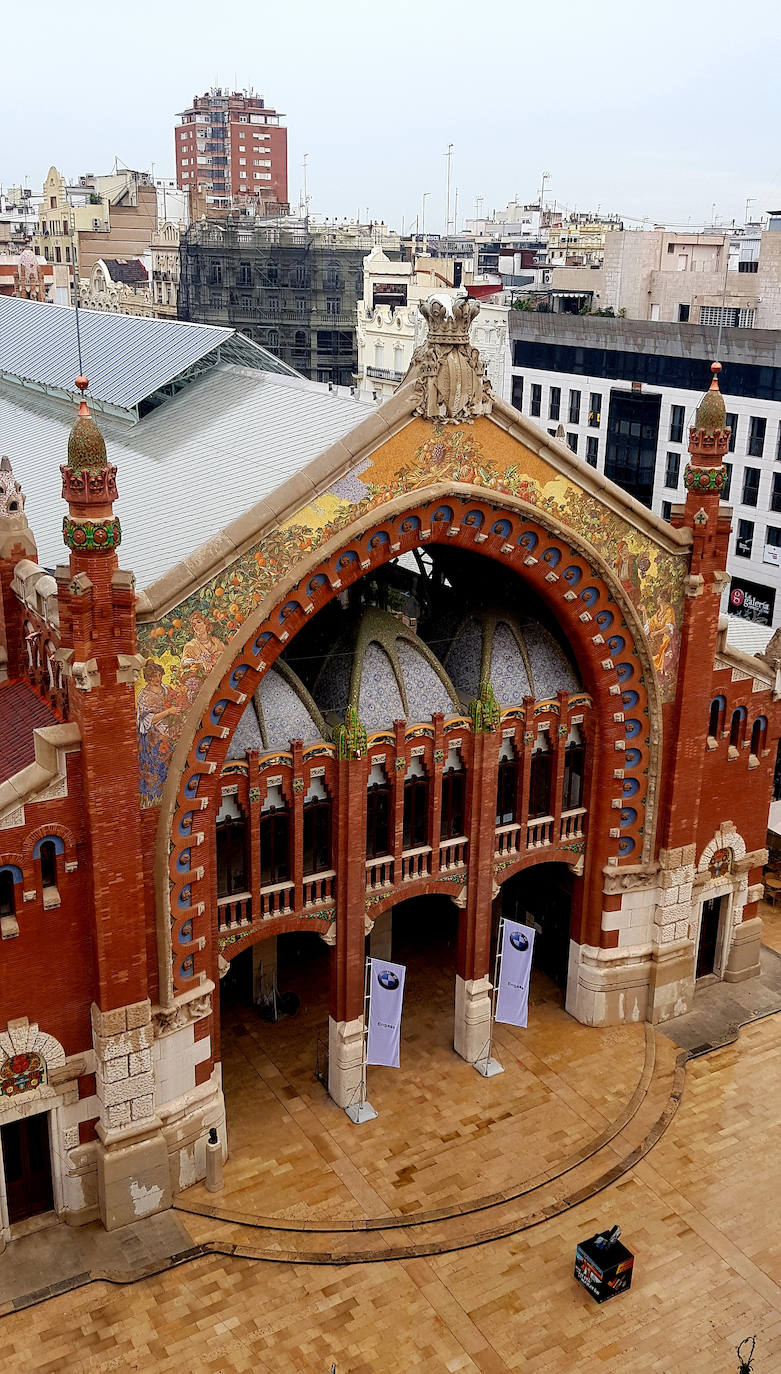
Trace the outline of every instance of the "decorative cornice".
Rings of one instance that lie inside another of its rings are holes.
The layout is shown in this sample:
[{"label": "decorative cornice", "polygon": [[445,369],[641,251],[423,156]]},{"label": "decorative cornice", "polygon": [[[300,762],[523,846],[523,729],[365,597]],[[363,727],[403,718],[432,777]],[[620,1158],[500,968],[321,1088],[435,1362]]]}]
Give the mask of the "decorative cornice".
[{"label": "decorative cornice", "polygon": [[98,553],[110,552],[117,548],[121,541],[121,527],[118,518],[114,517],[99,521],[75,520],[67,516],[63,520],[63,538],[67,547],[75,552],[84,551]]}]

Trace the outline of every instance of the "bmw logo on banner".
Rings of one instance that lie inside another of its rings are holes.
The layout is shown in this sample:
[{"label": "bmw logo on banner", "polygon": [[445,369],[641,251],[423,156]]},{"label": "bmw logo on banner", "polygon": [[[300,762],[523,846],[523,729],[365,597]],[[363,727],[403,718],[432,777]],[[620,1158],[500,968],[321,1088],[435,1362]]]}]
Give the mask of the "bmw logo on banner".
[{"label": "bmw logo on banner", "polygon": [[528,1020],[528,999],[535,932],[533,928],[510,921],[504,918],[501,927],[501,959],[495,1021],[526,1028]]},{"label": "bmw logo on banner", "polygon": [[406,966],[372,958],[370,964],[367,1064],[400,1067],[400,1034]]}]

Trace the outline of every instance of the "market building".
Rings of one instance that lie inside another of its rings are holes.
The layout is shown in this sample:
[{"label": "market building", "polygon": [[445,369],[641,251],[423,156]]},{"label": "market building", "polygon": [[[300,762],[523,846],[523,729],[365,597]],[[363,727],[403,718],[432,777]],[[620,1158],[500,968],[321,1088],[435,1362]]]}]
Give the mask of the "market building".
[{"label": "market building", "polygon": [[[312,997],[322,997],[330,1096],[346,1109],[360,1092],[366,949],[390,958],[399,910],[446,911],[453,935],[452,1045],[469,1065],[481,1061],[490,1027],[492,947],[501,913],[536,927],[538,959],[573,1019],[591,1026],[668,1019],[691,1007],[701,979],[747,980],[758,974],[761,925],[757,912],[778,735],[781,654],[752,659],[732,648],[719,613],[731,519],[722,496],[730,434],[716,375],[689,428],[685,500],[665,523],[492,393],[470,334],[478,303],[436,295],[420,307],[429,328],[398,391],[378,409],[272,369],[251,374],[252,401],[240,390],[248,369],[218,362],[124,422],[107,403],[97,425],[86,397],[107,388],[121,359],[98,351],[73,424],[73,400],[1,384],[0,432],[13,438],[13,459],[0,472],[0,581],[6,680],[0,686],[4,779],[0,785],[0,1053],[0,1204],[4,1237],[31,1208],[114,1227],[169,1206],[175,1194],[203,1176],[209,1130],[226,1146],[220,989],[246,982],[250,998],[276,997],[278,961],[292,938],[312,952]],[[61,468],[64,556],[30,493],[54,495]],[[101,314],[101,328],[173,326]]]}]

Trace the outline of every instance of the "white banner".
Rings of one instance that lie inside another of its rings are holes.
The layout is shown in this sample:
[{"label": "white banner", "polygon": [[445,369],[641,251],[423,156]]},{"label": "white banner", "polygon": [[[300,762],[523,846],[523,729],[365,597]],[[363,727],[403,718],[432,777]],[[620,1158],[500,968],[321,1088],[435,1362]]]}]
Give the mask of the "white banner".
[{"label": "white banner", "polygon": [[501,959],[495,1021],[526,1028],[528,1019],[528,1000],[535,932],[534,928],[516,923],[505,918],[501,927]]},{"label": "white banner", "polygon": [[371,957],[369,975],[369,1015],[367,1054],[367,1064],[400,1067],[400,1034],[406,967]]}]

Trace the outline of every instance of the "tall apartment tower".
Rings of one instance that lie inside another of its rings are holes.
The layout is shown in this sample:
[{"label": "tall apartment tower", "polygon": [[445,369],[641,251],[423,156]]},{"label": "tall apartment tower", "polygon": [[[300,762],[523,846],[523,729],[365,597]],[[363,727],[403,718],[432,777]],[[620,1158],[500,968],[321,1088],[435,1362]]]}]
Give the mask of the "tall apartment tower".
[{"label": "tall apartment tower", "polygon": [[205,94],[194,98],[192,104],[178,116],[182,122],[175,128],[177,183],[181,189],[202,194],[207,204],[223,208],[256,201],[286,204],[288,200],[287,165],[287,128],[280,124],[281,115],[253,93],[229,91],[214,87]]}]

